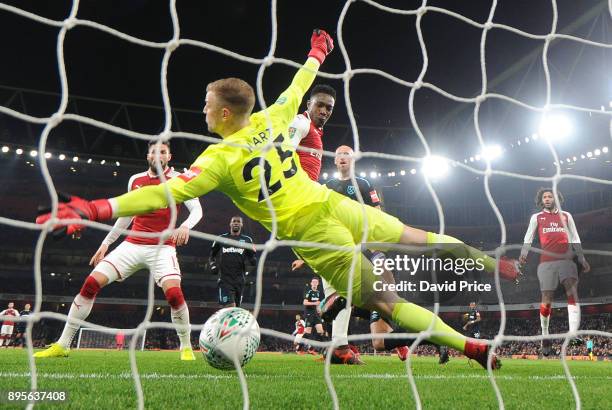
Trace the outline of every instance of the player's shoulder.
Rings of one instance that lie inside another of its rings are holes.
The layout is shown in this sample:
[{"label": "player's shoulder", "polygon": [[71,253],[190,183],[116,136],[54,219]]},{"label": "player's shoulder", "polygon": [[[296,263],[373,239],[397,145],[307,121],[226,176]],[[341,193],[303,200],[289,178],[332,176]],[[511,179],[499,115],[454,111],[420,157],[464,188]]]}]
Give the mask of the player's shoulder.
[{"label": "player's shoulder", "polygon": [[147,170],[142,172],[136,173],[132,175],[131,176],[128,184],[131,188],[136,182],[142,180],[149,179],[149,175]]},{"label": "player's shoulder", "polygon": [[339,180],[336,178],[332,178],[328,180],[325,183],[326,186],[337,186],[339,184]]},{"label": "player's shoulder", "polygon": [[249,236],[244,234],[241,234],[241,239],[243,239],[248,242],[253,243],[253,241],[252,237]]},{"label": "player's shoulder", "polygon": [[372,185],[368,179],[362,177],[358,177],[356,176],[355,178],[358,184],[358,185],[367,187],[368,189]]}]

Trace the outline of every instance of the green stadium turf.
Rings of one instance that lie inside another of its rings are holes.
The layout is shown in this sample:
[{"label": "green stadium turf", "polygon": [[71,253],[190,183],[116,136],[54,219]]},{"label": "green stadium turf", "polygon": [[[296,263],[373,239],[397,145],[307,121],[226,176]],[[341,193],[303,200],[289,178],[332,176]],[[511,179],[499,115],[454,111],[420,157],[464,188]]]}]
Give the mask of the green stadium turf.
[{"label": "green stadium turf", "polygon": [[[39,391],[68,391],[68,402],[60,404],[45,403],[35,408],[116,409],[136,408],[137,403],[127,352],[89,350],[72,352],[69,358],[37,359]],[[236,409],[242,407],[242,397],[238,379],[234,371],[219,371],[207,365],[198,353],[196,362],[180,362],[178,352],[151,352],[137,352],[137,360],[145,396],[145,407],[149,409]],[[333,406],[324,379],[323,364],[310,355],[258,353],[245,368],[252,409],[329,409]],[[365,357],[366,366],[332,366],[332,375],[341,408],[411,409],[415,407],[404,364],[393,356]],[[440,367],[435,358],[414,358],[413,371],[424,409],[489,409],[498,407],[494,392],[485,371],[477,365],[470,367],[464,358],[452,358],[449,364]],[[501,371],[495,373],[507,409],[575,409],[572,393],[559,360],[545,360],[533,361],[504,359]],[[582,409],[612,409],[612,362],[570,362],[569,364],[582,400]],[[18,349],[0,349],[0,390],[3,396],[0,402],[0,408],[25,408],[24,403],[11,404],[6,401],[7,391],[28,391],[30,386],[27,351]]]}]

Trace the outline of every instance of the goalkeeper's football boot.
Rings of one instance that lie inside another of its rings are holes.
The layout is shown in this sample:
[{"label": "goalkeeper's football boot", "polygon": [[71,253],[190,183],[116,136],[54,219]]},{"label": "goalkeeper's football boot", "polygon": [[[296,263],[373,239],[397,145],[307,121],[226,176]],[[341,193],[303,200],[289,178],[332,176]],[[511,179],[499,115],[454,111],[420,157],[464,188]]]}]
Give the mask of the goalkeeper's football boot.
[{"label": "goalkeeper's football boot", "polygon": [[396,352],[398,357],[401,361],[406,361],[409,353],[409,348],[406,346],[401,346],[396,348]]},{"label": "goalkeeper's football boot", "polygon": [[552,340],[550,339],[543,339],[541,342],[541,354],[546,357],[550,355],[552,352]]},{"label": "goalkeeper's football boot", "polygon": [[37,352],[32,356],[36,358],[59,357],[68,357],[69,353],[69,349],[64,348],[60,344],[56,343],[52,343],[47,349]]},{"label": "goalkeeper's football boot", "polygon": [[447,363],[450,359],[449,355],[448,348],[447,346],[440,346],[439,349],[439,364],[442,365]]},{"label": "goalkeeper's football boot", "polygon": [[499,273],[501,278],[512,281],[516,284],[518,284],[522,278],[523,275],[520,269],[520,265],[517,260],[508,258],[502,255],[499,262]]},{"label": "goalkeeper's football boot", "polygon": [[181,348],[180,359],[182,361],[192,361],[196,360],[193,351],[191,347],[186,347],[182,349]]},{"label": "goalkeeper's football boot", "polygon": [[[483,342],[471,339],[467,339],[465,345],[464,350],[464,354],[470,359],[476,360],[484,369],[487,369],[487,362],[490,346]],[[495,354],[492,354],[491,367],[494,370],[501,368],[501,362]]]},{"label": "goalkeeper's football boot", "polygon": [[328,296],[321,301],[320,306],[321,314],[321,318],[326,322],[331,323],[336,317],[340,311],[346,307],[346,299],[335,292]]}]

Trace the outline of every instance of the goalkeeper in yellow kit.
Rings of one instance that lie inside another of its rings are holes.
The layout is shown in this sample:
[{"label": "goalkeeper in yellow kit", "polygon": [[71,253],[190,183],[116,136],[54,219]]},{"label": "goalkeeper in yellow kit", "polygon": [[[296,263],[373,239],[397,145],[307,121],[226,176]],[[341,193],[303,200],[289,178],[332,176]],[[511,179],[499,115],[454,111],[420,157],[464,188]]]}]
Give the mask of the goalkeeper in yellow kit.
[{"label": "goalkeeper in yellow kit", "polygon": [[[345,248],[339,250],[302,246],[295,248],[307,263],[324,277],[345,297],[351,291],[354,304],[379,312],[412,333],[426,330],[433,321],[432,330],[447,334],[431,336],[430,341],[455,348],[486,367],[488,351],[487,343],[466,338],[429,311],[400,298],[394,291],[375,292],[371,262],[353,251],[363,238],[364,218],[368,218],[366,241],[417,245],[453,243],[455,256],[484,259],[488,270],[494,271],[496,261],[453,238],[424,231],[406,226],[397,219],[377,209],[357,203],[311,180],[301,168],[294,146],[288,137],[288,127],[295,116],[303,97],[313,82],[320,65],[333,48],[333,39],[321,29],[312,34],[309,58],[295,76],[291,84],[269,108],[252,114],[255,98],[252,87],[240,79],[230,78],[215,81],[207,85],[204,112],[209,131],[222,136],[223,142],[209,146],[184,174],[156,186],[147,186],[108,200],[87,201],[77,197],[65,198],[59,205],[57,218],[62,219],[86,219],[100,221],[118,217],[142,214],[169,206],[166,188],[177,203],[181,203],[216,189],[224,193],[247,215],[272,231],[275,214],[278,239],[329,244]],[[54,230],[70,234],[82,229],[82,224],[53,225]],[[501,275],[517,275],[516,264],[500,260]],[[352,290],[346,290],[353,257],[358,257],[354,270]],[[38,223],[46,223],[51,217],[46,211],[36,219]],[[492,368],[500,367],[497,358],[492,355]],[[274,209],[268,206],[267,195]]]}]

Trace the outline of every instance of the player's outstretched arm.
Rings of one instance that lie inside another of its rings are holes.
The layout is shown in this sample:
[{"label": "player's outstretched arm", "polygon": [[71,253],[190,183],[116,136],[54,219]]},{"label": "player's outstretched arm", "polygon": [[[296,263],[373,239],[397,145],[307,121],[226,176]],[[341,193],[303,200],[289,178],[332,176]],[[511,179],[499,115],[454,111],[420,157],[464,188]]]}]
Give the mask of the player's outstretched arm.
[{"label": "player's outstretched arm", "polygon": [[311,49],[308,55],[308,59],[304,65],[298,71],[294,77],[291,84],[278,98],[274,104],[266,110],[271,115],[277,115],[283,118],[286,124],[292,123],[303,98],[315,79],[317,72],[320,66],[324,61],[326,57],[333,49],[333,40],[330,35],[323,30],[315,29],[311,37]]},{"label": "player's outstretched arm", "polygon": [[[217,187],[225,168],[224,158],[216,150],[216,146],[210,146],[194,163],[188,171],[159,185],[143,187],[114,198],[90,201],[74,196],[60,195],[57,217],[60,220],[72,219],[77,220],[104,221],[112,218],[145,214],[169,206],[169,199],[166,192],[166,188],[176,203],[182,203],[188,200],[204,195]],[[56,235],[66,234],[71,235],[83,229],[83,225],[78,223],[54,225],[53,230]],[[45,224],[51,217],[50,207],[39,210],[39,215],[36,219],[37,224]]]},{"label": "player's outstretched arm", "polygon": [[528,254],[530,249],[537,230],[537,214],[533,214],[530,220],[528,228],[524,238],[523,245],[519,259],[519,262],[523,265],[526,263]]}]

